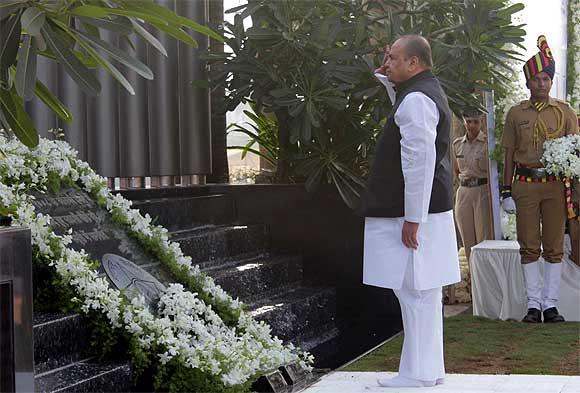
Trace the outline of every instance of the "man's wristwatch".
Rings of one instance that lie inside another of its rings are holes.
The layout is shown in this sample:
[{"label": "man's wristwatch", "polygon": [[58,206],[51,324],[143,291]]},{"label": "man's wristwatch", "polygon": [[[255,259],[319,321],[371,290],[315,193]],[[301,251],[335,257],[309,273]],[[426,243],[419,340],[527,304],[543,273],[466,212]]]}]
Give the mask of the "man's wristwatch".
[{"label": "man's wristwatch", "polygon": [[512,197],[512,192],[511,185],[506,185],[501,187],[501,200]]}]

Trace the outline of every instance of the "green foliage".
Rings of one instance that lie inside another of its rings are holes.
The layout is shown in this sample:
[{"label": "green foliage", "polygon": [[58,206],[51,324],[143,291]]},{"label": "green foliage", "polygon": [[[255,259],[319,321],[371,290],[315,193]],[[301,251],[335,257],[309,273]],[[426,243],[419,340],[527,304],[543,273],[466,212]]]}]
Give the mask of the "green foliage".
[{"label": "green foliage", "polygon": [[76,297],[76,293],[70,284],[63,281],[52,266],[50,266],[51,261],[41,254],[37,246],[33,246],[32,250],[33,272],[34,279],[33,282],[33,300],[34,310],[38,312],[80,312],[80,308],[77,303],[70,301]]},{"label": "green foliage", "polygon": [[249,382],[243,385],[238,385],[230,387],[225,387],[219,379],[205,373],[200,372],[199,369],[191,369],[173,359],[164,365],[158,364],[158,368],[151,370],[154,377],[154,387],[156,392],[192,392],[192,387],[196,393],[211,393],[215,392],[228,393],[249,393],[251,384]]},{"label": "green foliage", "polygon": [[[227,149],[242,150],[241,158],[244,159],[249,151],[263,158],[271,164],[275,166],[279,156],[278,133],[278,126],[275,120],[256,110],[255,105],[252,105],[252,111],[244,110],[244,114],[252,121],[244,124],[232,123],[227,127],[228,133],[236,132],[244,134],[250,138],[249,142],[244,146],[231,146]],[[258,149],[258,145],[262,150]]]},{"label": "green foliage", "polygon": [[567,91],[567,95],[571,105],[576,111],[580,110],[580,75],[578,75],[580,56],[580,39],[579,35],[580,29],[580,0],[569,0],[568,4],[567,39],[567,77],[566,81]]},{"label": "green foliage", "polygon": [[101,87],[94,68],[102,68],[114,78],[131,94],[135,94],[133,87],[112,61],[123,65],[147,79],[153,79],[153,74],[148,66],[114,46],[100,39],[99,28],[118,34],[120,40],[129,40],[129,35],[135,34],[166,56],[167,52],[163,46],[147,29],[155,28],[193,47],[198,47],[197,42],[187,30],[207,35],[221,41],[222,37],[210,29],[178,15],[151,0],[96,0],[88,2],[83,0],[60,0],[48,1],[26,0],[8,0],[0,2],[0,125],[11,130],[19,140],[29,147],[38,145],[38,133],[24,108],[24,102],[36,96],[65,122],[72,122],[72,115],[66,108],[36,77],[36,58],[40,55],[51,59],[62,65],[67,74],[89,95],[98,95]]},{"label": "green foliage", "polygon": [[[228,11],[236,13],[233,24],[225,23],[226,41],[233,53],[208,55],[209,61],[215,64],[214,86],[224,85],[228,92],[224,108],[232,110],[243,102],[255,102],[256,112],[273,113],[278,124],[276,181],[282,182],[302,177],[310,190],[321,184],[333,184],[349,206],[355,207],[372,158],[369,154],[391,106],[384,89],[371,74],[383,59],[382,48],[401,34],[418,33],[428,38],[433,47],[434,69],[448,94],[453,112],[460,113],[463,107],[477,105],[476,89],[507,90],[506,61],[516,58],[516,53],[508,48],[508,44],[519,46],[525,31],[511,23],[511,15],[521,9],[521,5],[508,6],[508,0],[470,1],[460,2],[448,0],[410,2],[399,0],[376,2],[341,0],[283,1],[249,0],[247,4]],[[243,21],[251,16],[253,26],[246,30]],[[252,144],[262,135],[251,135]]]}]

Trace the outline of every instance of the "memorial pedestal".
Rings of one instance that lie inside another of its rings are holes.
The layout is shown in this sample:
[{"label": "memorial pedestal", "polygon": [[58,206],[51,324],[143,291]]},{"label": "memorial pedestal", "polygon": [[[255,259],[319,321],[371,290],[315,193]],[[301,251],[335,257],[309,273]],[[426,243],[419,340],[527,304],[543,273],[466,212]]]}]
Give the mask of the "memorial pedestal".
[{"label": "memorial pedestal", "polygon": [[0,228],[0,392],[34,392],[33,336],[33,309],[31,243],[30,230],[25,228],[12,227]]}]

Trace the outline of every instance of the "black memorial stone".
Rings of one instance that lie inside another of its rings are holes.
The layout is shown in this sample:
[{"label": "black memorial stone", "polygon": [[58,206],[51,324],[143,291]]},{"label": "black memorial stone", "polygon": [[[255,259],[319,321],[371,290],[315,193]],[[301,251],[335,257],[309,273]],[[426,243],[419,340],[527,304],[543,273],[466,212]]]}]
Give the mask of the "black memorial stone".
[{"label": "black memorial stone", "polygon": [[162,282],[172,281],[170,274],[160,267],[157,259],[153,257],[134,239],[127,234],[124,228],[114,222],[108,212],[99,206],[84,191],[74,188],[66,188],[55,194],[35,194],[33,204],[37,213],[47,214],[51,216],[50,226],[59,235],[65,234],[71,227],[73,231],[71,248],[78,250],[84,249],[94,261],[102,261],[105,254],[114,254],[123,257],[149,272]]}]

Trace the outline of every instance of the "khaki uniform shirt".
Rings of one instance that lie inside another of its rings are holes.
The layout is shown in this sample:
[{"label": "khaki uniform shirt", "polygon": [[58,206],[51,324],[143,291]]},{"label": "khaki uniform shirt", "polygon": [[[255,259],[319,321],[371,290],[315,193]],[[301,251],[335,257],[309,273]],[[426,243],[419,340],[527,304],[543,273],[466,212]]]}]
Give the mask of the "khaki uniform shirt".
[{"label": "khaki uniform shirt", "polygon": [[460,179],[471,178],[488,178],[488,165],[486,136],[481,130],[477,137],[473,140],[469,141],[467,134],[454,140],[453,145],[453,149],[458,167]]},{"label": "khaki uniform shirt", "polygon": [[555,138],[578,133],[578,127],[576,115],[574,111],[569,104],[561,100],[550,98],[547,106],[539,112],[534,108],[530,100],[524,100],[519,104],[512,107],[507,114],[502,140],[502,147],[515,149],[514,154],[514,162],[531,167],[542,167],[543,165],[540,160],[543,153],[543,144],[546,139],[544,134],[536,132],[536,123],[540,118],[544,123],[549,133],[558,129],[558,120],[563,121],[563,126],[559,134],[553,138]]}]

